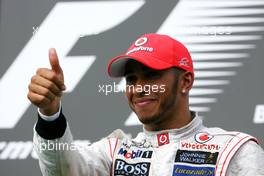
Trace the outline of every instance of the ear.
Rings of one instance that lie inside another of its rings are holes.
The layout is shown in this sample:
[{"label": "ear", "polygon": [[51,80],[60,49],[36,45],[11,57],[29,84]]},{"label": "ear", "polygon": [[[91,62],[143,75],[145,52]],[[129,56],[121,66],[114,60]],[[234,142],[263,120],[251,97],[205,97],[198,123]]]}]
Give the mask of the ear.
[{"label": "ear", "polygon": [[184,94],[189,93],[189,92],[191,89],[193,85],[194,80],[194,76],[193,73],[189,72],[184,72],[181,76],[181,88],[180,92]]}]

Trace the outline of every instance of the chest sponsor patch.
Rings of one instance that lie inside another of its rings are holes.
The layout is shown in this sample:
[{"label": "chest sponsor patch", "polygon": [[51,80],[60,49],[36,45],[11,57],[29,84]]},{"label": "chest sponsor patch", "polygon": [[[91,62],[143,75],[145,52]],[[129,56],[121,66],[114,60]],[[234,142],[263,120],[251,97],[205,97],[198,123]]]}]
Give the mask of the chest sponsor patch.
[{"label": "chest sponsor patch", "polygon": [[212,152],[198,151],[194,151],[182,150],[178,150],[175,158],[175,162],[182,163],[199,164],[211,164],[215,165],[217,160],[217,158],[219,153],[218,152],[210,153]]},{"label": "chest sponsor patch", "polygon": [[118,155],[122,155],[123,156],[127,159],[143,158],[151,158],[152,156],[153,151],[151,151],[145,150],[147,151],[136,149],[138,150],[129,150],[122,148],[120,148],[118,152]]},{"label": "chest sponsor patch", "polygon": [[164,134],[159,134],[157,135],[158,145],[161,146],[167,144],[171,143],[170,142],[169,138],[169,134],[167,133],[162,133]]},{"label": "chest sponsor patch", "polygon": [[114,169],[114,176],[145,176],[149,176],[150,163],[148,162],[130,163],[126,163],[128,162],[118,159],[115,160]]},{"label": "chest sponsor patch", "polygon": [[178,164],[174,165],[173,174],[173,176],[214,176],[215,170],[215,168],[213,167],[205,167],[199,166],[199,167],[184,165],[176,165]]},{"label": "chest sponsor patch", "polygon": [[205,144],[195,143],[181,142],[180,147],[182,149],[189,149],[200,150],[204,150],[219,151],[221,149],[220,145],[216,144]]}]

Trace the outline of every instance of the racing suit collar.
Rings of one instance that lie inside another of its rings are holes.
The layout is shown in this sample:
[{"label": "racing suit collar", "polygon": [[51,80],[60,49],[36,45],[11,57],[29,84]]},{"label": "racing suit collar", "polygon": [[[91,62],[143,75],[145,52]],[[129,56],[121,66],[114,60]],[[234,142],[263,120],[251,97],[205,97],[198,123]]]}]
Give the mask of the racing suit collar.
[{"label": "racing suit collar", "polygon": [[165,130],[159,131],[147,131],[143,126],[143,132],[138,134],[136,138],[133,140],[137,141],[141,141],[144,140],[149,141],[152,145],[153,146],[160,146],[165,144],[169,144],[171,142],[177,142],[181,139],[182,139],[186,138],[195,133],[204,126],[202,124],[202,119],[193,111],[191,111],[192,116],[193,118],[191,122],[184,126],[180,128],[174,129]]}]

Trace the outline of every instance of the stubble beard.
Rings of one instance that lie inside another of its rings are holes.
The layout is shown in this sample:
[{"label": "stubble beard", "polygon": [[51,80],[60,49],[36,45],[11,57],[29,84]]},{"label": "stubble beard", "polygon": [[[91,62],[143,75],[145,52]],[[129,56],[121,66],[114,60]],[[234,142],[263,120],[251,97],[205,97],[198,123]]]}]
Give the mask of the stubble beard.
[{"label": "stubble beard", "polygon": [[[176,99],[177,87],[178,83],[178,79],[177,79],[175,80],[174,81],[173,86],[171,91],[171,95],[168,95],[168,99],[163,102],[161,102],[160,107],[158,113],[151,116],[140,118],[139,116],[139,120],[145,125],[148,125],[153,124],[156,126],[157,126],[166,120],[168,120],[169,119],[171,115],[170,114],[173,110],[175,105]],[[134,108],[133,111],[135,112]]]}]

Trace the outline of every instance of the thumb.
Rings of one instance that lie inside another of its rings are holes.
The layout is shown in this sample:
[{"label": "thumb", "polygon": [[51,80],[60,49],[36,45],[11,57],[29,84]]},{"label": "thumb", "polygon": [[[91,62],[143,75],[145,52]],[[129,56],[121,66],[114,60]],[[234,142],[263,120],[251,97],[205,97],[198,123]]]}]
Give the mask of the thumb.
[{"label": "thumb", "polygon": [[53,48],[52,47],[49,51],[49,59],[52,70],[56,72],[58,74],[63,74],[62,71],[61,67],[60,66],[58,57],[55,49]]},{"label": "thumb", "polygon": [[51,67],[51,68],[62,80],[61,85],[61,89],[63,90],[67,89],[66,88],[64,84],[63,71],[61,67],[60,66],[58,57],[55,49],[54,48],[50,48],[49,51],[49,59]]}]

